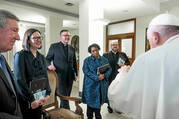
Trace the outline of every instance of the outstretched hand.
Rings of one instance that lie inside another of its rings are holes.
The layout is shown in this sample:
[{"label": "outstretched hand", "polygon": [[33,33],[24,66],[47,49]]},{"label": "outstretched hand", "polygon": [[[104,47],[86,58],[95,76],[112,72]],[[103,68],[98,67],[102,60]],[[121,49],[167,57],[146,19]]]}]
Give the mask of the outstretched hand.
[{"label": "outstretched hand", "polygon": [[128,72],[130,70],[130,66],[128,65],[129,66],[125,65],[123,66],[119,69],[118,68],[118,72]]}]

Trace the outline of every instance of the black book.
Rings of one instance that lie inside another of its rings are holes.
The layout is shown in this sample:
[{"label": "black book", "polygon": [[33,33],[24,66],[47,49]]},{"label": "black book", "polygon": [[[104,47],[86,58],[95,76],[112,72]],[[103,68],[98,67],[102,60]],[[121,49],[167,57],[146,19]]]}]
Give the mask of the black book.
[{"label": "black book", "polygon": [[103,65],[97,68],[97,74],[103,74],[107,71],[110,66],[109,62],[108,64]]},{"label": "black book", "polygon": [[34,96],[35,100],[40,100],[40,98],[44,98],[46,95],[46,91],[47,79],[45,78],[41,78],[37,79],[33,79],[30,83],[30,88],[31,92]]}]

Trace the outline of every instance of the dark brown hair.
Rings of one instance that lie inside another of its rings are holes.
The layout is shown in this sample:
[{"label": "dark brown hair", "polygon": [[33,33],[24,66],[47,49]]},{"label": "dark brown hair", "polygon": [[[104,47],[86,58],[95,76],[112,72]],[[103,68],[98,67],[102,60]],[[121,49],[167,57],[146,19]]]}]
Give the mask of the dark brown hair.
[{"label": "dark brown hair", "polygon": [[64,32],[70,32],[68,30],[64,29],[60,31],[60,35]]}]

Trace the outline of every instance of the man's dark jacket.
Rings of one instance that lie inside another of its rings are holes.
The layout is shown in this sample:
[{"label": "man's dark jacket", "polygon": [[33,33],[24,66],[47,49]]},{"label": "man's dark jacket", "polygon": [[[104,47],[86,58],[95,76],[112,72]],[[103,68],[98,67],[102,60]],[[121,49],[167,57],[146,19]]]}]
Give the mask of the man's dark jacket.
[{"label": "man's dark jacket", "polygon": [[[16,94],[16,95],[13,93],[12,88],[11,88],[7,78],[6,77],[2,69],[0,67],[0,119],[22,119],[22,116],[20,108],[17,97],[16,98],[17,93]],[[12,80],[11,80],[15,90],[17,92],[16,89],[13,78],[14,78],[9,66],[6,61],[4,62],[6,62],[6,66]],[[5,60],[5,58],[3,59]]]},{"label": "man's dark jacket", "polygon": [[75,80],[75,73],[77,76],[77,65],[75,53],[75,49],[70,45],[67,45],[68,49],[68,58],[65,54],[64,47],[62,42],[58,42],[60,43],[55,43],[51,45],[48,53],[46,57],[47,61],[48,61],[48,65],[50,65],[50,62],[53,61],[54,65],[56,68],[56,72],[61,74],[61,76],[62,80],[67,78],[67,77],[72,80],[71,81]]}]

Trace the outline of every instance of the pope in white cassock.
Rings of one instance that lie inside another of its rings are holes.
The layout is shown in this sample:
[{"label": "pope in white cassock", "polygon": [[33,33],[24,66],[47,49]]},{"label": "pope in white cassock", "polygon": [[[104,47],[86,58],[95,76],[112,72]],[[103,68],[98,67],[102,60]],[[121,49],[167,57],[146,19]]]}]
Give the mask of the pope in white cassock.
[{"label": "pope in white cassock", "polygon": [[152,49],[136,59],[133,64],[128,73],[128,75],[125,71],[121,71],[116,78],[111,84],[108,91],[108,95],[111,106],[115,111],[123,112],[129,115],[135,119],[179,119],[179,19],[174,16],[170,14],[161,14],[153,19],[149,25],[147,33],[147,37],[150,43]]}]

